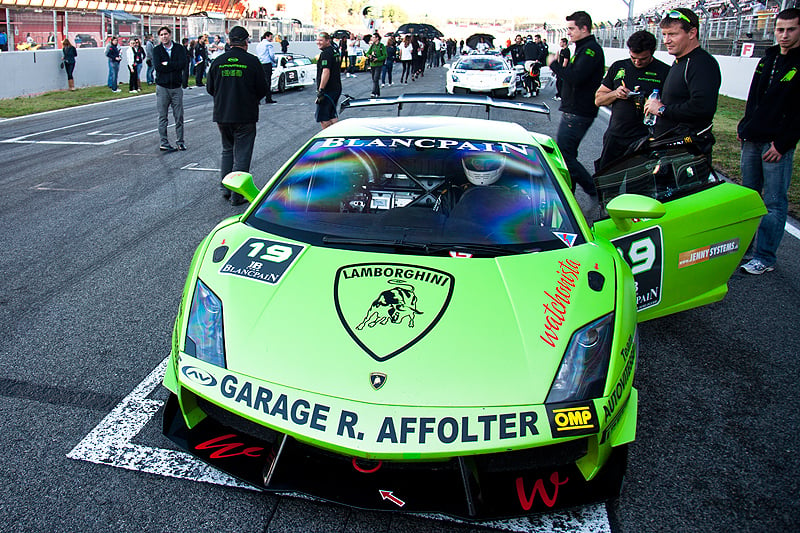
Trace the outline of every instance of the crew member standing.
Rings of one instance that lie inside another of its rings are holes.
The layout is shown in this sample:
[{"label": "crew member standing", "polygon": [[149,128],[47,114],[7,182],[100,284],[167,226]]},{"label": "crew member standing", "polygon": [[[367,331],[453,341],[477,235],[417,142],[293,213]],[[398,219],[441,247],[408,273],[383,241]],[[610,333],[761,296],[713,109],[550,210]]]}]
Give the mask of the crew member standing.
[{"label": "crew member standing", "polygon": [[603,51],[592,34],[592,20],[589,14],[584,11],[578,11],[566,17],[569,40],[575,44],[575,54],[565,68],[557,61],[553,61],[550,65],[551,70],[563,80],[561,106],[562,117],[557,134],[557,143],[560,148],[571,177],[573,193],[578,183],[589,196],[596,196],[595,186],[589,173],[578,160],[578,146],[598,114],[598,109],[594,102],[594,94],[604,75],[605,65]]},{"label": "crew member standing", "polygon": [[764,57],[757,65],[749,93],[744,117],[738,125],[738,138],[742,141],[741,168],[743,185],[761,192],[768,212],[761,220],[754,243],[752,259],[741,267],[744,272],[756,275],[772,271],[777,260],[776,253],[782,239],[786,222],[788,205],[788,189],[791,182],[794,152],[800,136],[800,77],[797,73],[800,68],[800,9],[790,8],[778,13],[775,24],[775,33],[778,44],[767,49]]},{"label": "crew member standing", "polygon": [[273,69],[276,65],[276,58],[272,41],[274,37],[271,31],[265,31],[257,47],[257,54],[268,86],[265,102],[266,104],[276,103],[272,97],[271,87],[272,73]]},{"label": "crew member standing", "polygon": [[603,148],[601,156],[595,164],[595,170],[599,172],[609,163],[622,156],[631,144],[649,134],[649,130],[644,124],[643,106],[646,98],[656,89],[661,90],[670,67],[653,56],[657,45],[656,36],[642,29],[632,34],[627,42],[630,58],[617,61],[612,64],[595,95],[595,105],[600,106],[610,106],[612,111],[608,127],[603,138]]},{"label": "crew member standing", "polygon": [[[247,52],[249,34],[242,26],[235,26],[230,30],[228,42],[231,48],[213,61],[209,69],[206,85],[207,92],[212,95],[214,100],[213,121],[217,123],[222,142],[220,181],[229,173],[235,171],[249,172],[257,129],[256,124],[259,117],[259,101],[266,96],[268,89],[259,58]],[[224,196],[230,199],[231,205],[240,205],[246,201],[242,195],[234,193],[220,185]]]},{"label": "crew member standing", "polygon": [[317,78],[316,119],[323,130],[338,121],[338,116],[336,108],[342,89],[340,75],[341,58],[338,51],[332,45],[330,36],[326,31],[318,34],[317,45],[321,51],[317,64]]},{"label": "crew member standing", "polygon": [[666,13],[660,24],[662,30],[663,40],[668,52],[676,58],[663,85],[663,92],[659,100],[649,99],[645,105],[644,112],[658,115],[653,132],[655,137],[668,136],[682,137],[692,134],[695,143],[711,162],[711,152],[715,140],[711,131],[713,118],[716,112],[718,96],[721,83],[721,74],[719,66],[715,58],[701,47],[699,41],[699,18],[690,8],[677,8]]},{"label": "crew member standing", "polygon": [[160,43],[153,49],[153,61],[156,72],[156,96],[158,115],[158,127],[160,138],[160,151],[171,152],[176,150],[168,141],[168,116],[169,108],[172,108],[177,139],[177,150],[187,150],[184,140],[184,114],[182,85],[183,81],[183,74],[188,57],[185,48],[172,40],[172,30],[167,26],[162,26],[158,31]]}]

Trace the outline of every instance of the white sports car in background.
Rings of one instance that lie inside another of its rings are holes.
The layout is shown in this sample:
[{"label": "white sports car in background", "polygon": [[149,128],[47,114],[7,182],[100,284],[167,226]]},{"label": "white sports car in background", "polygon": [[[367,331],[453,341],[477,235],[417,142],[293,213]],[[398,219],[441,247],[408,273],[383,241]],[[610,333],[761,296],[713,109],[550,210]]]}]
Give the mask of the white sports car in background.
[{"label": "white sports car in background", "polygon": [[309,57],[298,54],[286,54],[276,53],[277,66],[272,73],[271,88],[273,92],[284,92],[286,89],[298,87],[313,86],[316,82],[316,66]]},{"label": "white sports car in background", "polygon": [[470,54],[457,59],[449,68],[446,78],[446,93],[453,94],[482,93],[497,97],[501,96],[514,97],[516,90],[516,74],[510,63],[504,58],[498,55],[484,54],[480,55]]}]

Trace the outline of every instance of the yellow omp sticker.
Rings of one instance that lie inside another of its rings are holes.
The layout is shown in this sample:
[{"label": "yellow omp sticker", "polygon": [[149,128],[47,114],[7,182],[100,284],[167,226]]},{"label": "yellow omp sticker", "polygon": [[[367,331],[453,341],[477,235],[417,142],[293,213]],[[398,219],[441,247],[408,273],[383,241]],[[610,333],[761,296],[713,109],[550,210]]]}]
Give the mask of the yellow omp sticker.
[{"label": "yellow omp sticker", "polygon": [[553,438],[577,435],[583,435],[597,432],[599,428],[595,409],[593,403],[583,404],[569,404],[547,405],[547,411]]}]

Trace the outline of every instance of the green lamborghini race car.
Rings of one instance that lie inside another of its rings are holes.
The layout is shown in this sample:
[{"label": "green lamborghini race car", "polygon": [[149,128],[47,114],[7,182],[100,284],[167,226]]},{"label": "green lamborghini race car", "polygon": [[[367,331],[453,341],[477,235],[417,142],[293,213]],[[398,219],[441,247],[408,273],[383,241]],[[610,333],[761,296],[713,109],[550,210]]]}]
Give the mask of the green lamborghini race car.
[{"label": "green lamborghini race car", "polygon": [[[248,173],[231,173],[223,183],[252,202],[244,214],[224,220],[201,242],[192,261],[177,318],[164,385],[171,393],[164,412],[164,434],[193,455],[263,490],[303,494],[360,508],[443,514],[470,520],[506,517],[613,498],[619,492],[637,422],[637,391],[633,386],[638,351],[637,322],[721,300],[765,210],[756,192],[716,179],[705,159],[678,145],[645,147],[632,162],[616,164],[596,180],[607,218],[588,225],[572,192],[569,175],[556,142],[513,123],[448,115],[345,119],[313,136],[259,191]],[[401,97],[347,102],[348,107],[434,102],[548,113],[546,105],[494,101],[488,97],[407,94]]]}]

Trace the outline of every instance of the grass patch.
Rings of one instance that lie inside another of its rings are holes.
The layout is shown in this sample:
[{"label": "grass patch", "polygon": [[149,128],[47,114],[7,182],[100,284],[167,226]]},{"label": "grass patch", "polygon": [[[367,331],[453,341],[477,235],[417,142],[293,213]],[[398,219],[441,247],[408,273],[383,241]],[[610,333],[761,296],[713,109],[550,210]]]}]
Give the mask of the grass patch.
[{"label": "grass patch", "polygon": [[[714,119],[714,126],[713,130],[716,140],[713,150],[713,164],[737,183],[741,183],[741,171],[740,167],[741,145],[737,138],[737,127],[738,123],[744,115],[745,101],[720,95],[717,110]],[[790,185],[788,194],[789,198],[789,214],[795,218],[800,218],[800,183],[795,179]],[[800,176],[800,158],[796,155],[793,161],[793,176]]]},{"label": "grass patch", "polygon": [[128,93],[128,84],[119,84],[122,92],[114,93],[105,86],[100,86],[81,88],[72,91],[66,90],[54,91],[32,96],[24,96],[0,100],[0,118],[9,118],[82,105],[90,103],[114,100],[151,93],[155,93],[155,85],[149,86],[142,82],[140,93]]}]

